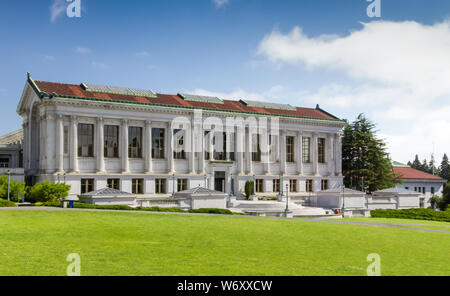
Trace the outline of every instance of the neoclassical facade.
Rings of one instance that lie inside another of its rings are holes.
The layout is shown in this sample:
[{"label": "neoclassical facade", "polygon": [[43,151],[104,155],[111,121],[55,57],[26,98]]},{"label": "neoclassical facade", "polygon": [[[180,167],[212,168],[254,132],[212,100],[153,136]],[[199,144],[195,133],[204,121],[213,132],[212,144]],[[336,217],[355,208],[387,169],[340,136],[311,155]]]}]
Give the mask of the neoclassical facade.
[{"label": "neoclassical facade", "polygon": [[23,146],[24,153],[23,160],[27,181],[31,183],[47,180],[54,182],[65,182],[71,186],[71,196],[109,187],[136,194],[142,199],[158,199],[170,197],[173,193],[201,186],[239,196],[244,194],[246,180],[254,181],[257,196],[275,197],[282,191],[288,190],[292,198],[303,198],[323,189],[338,188],[342,185],[341,150],[341,131],[344,125],[343,121],[319,108],[301,108],[283,104],[275,104],[244,100],[234,101],[217,98],[182,94],[173,95],[157,94],[151,91],[84,84],[63,84],[33,80],[29,74],[17,111],[23,118],[24,141]]}]

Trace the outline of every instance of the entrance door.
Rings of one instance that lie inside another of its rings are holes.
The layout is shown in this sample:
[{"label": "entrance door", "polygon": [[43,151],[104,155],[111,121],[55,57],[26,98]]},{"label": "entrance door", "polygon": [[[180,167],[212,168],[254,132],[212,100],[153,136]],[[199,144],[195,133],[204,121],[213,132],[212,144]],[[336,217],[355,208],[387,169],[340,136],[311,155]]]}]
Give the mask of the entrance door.
[{"label": "entrance door", "polygon": [[225,192],[225,172],[216,172],[215,175],[215,185],[214,189],[217,191],[221,192]]}]

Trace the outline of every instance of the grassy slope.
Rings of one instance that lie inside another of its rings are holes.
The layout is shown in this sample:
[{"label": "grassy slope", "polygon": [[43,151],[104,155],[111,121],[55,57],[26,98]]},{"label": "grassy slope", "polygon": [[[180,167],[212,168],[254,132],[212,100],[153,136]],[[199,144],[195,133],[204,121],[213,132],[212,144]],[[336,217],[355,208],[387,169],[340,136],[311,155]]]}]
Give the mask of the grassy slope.
[{"label": "grassy slope", "polygon": [[64,275],[68,264],[65,260],[69,253],[81,254],[82,275],[364,275],[368,264],[365,259],[369,253],[377,253],[381,255],[383,275],[450,275],[450,259],[448,255],[450,234],[432,233],[409,230],[286,220],[260,219],[240,217],[214,217],[127,213],[27,211],[1,211],[0,216],[0,275]]}]

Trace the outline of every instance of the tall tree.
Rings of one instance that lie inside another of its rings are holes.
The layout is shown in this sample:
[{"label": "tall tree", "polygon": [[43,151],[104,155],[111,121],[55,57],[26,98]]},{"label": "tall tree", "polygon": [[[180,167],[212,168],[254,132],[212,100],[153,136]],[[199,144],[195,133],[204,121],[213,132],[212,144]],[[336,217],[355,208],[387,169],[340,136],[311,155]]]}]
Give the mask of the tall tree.
[{"label": "tall tree", "polygon": [[366,118],[364,114],[360,114],[356,120],[352,123],[347,125],[344,130],[343,143],[343,158],[344,184],[348,187],[352,187],[358,190],[371,192],[392,187],[401,182],[400,178],[393,173],[390,160],[385,149],[386,144],[382,140],[377,138],[374,130],[376,125]]},{"label": "tall tree", "polygon": [[439,168],[439,176],[442,178],[448,180],[446,181],[450,181],[450,165],[448,156],[445,154],[444,153],[443,159]]},{"label": "tall tree", "polygon": [[421,161],[420,163],[419,157],[420,156],[416,155],[411,167],[415,169],[416,169],[420,170],[422,166]]}]

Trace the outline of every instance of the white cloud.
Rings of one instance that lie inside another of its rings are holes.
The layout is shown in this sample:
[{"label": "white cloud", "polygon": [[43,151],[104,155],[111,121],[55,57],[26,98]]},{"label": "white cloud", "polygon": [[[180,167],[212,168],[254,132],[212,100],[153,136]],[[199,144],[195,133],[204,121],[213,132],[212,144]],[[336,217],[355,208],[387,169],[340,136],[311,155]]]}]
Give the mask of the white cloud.
[{"label": "white cloud", "polygon": [[50,9],[50,20],[53,24],[55,22],[57,18],[63,14],[63,13],[67,8],[67,2],[63,0],[54,0],[49,9]]},{"label": "white cloud", "polygon": [[92,52],[92,50],[90,48],[78,46],[76,48],[75,46],[75,51],[80,54],[88,54]]},{"label": "white cloud", "polygon": [[91,63],[92,67],[93,67],[97,69],[107,69],[110,67],[107,64],[94,61]]},{"label": "white cloud", "polygon": [[231,1],[232,0],[212,0],[216,7],[220,8],[221,7]]},{"label": "white cloud", "polygon": [[295,65],[313,71],[334,70],[341,79],[343,73],[350,79],[348,83],[335,83],[327,81],[315,91],[297,96],[299,101],[312,104],[317,103],[326,108],[332,108],[335,113],[365,113],[378,124],[381,135],[388,141],[388,149],[394,159],[405,162],[412,159],[415,154],[430,160],[434,141],[436,149],[436,159],[439,163],[443,153],[450,153],[450,137],[445,136],[450,128],[450,104],[448,100],[450,96],[450,22],[446,21],[432,25],[424,25],[413,21],[399,22],[378,21],[361,25],[361,29],[353,31],[346,36],[328,35],[309,37],[298,26],[286,35],[274,30],[259,43],[258,53],[273,63],[277,67],[281,67],[285,64]]}]

